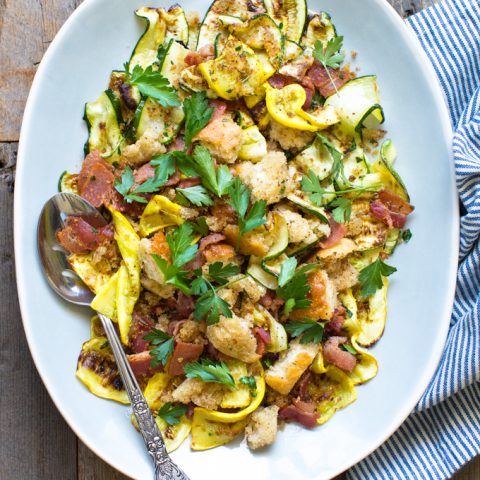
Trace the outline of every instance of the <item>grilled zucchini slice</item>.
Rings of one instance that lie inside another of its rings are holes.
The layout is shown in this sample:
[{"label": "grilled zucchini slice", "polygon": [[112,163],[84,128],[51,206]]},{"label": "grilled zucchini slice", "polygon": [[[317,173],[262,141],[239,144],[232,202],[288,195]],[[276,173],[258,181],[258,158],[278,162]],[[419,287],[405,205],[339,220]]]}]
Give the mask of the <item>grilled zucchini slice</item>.
[{"label": "grilled zucchini slice", "polygon": [[166,23],[166,30],[165,39],[172,39],[182,43],[186,47],[189,42],[189,26],[184,11],[179,4],[171,6],[167,11],[162,11],[161,14]]},{"label": "grilled zucchini slice", "polygon": [[160,66],[160,74],[169,80],[170,84],[177,88],[180,80],[180,75],[183,69],[188,66],[185,62],[185,58],[189,51],[180,43],[171,38],[164,50],[163,59]]},{"label": "grilled zucchini slice", "polygon": [[142,7],[134,12],[137,16],[146,20],[147,25],[145,31],[138,41],[133,51],[128,64],[128,70],[131,71],[137,65],[144,69],[155,62],[157,58],[157,53],[165,38],[166,32],[166,23],[160,14],[158,10],[154,8]]},{"label": "grilled zucchini slice", "polygon": [[218,33],[226,34],[225,25],[229,23],[227,17],[236,17],[242,20],[246,20],[254,13],[260,13],[265,12],[265,8],[261,0],[214,0],[205,15],[200,28],[196,49],[198,50],[207,45],[213,45],[216,37]]},{"label": "grilled zucchini slice", "polygon": [[141,111],[139,114],[136,132],[137,139],[144,135],[147,135],[158,139],[161,143],[166,144],[170,143],[175,137],[180,130],[184,117],[184,113],[182,107],[164,108],[158,102],[151,98],[147,98],[143,104]]},{"label": "grilled zucchini slice", "polygon": [[321,12],[310,17],[307,24],[306,29],[301,42],[303,46],[313,49],[317,41],[320,41],[323,46],[326,47],[329,41],[337,36],[335,28],[328,13],[324,12]]},{"label": "grilled zucchini slice", "polygon": [[280,29],[272,18],[266,14],[259,14],[254,16],[249,20],[240,24],[237,23],[229,26],[228,29],[235,37],[253,49],[258,50],[265,50],[272,65],[278,70],[283,61],[284,39]]},{"label": "grilled zucchini slice", "polygon": [[120,377],[113,354],[110,348],[106,337],[96,337],[84,343],[80,353],[77,366],[76,377],[95,395],[99,397],[116,401],[123,404],[129,404],[128,397]]},{"label": "grilled zucchini slice", "polygon": [[283,30],[288,39],[299,42],[303,33],[307,17],[307,7],[306,0],[263,0],[268,14],[274,18],[280,25],[283,25]]},{"label": "grilled zucchini slice", "polygon": [[101,153],[102,156],[112,163],[118,159],[118,151],[122,140],[122,136],[118,121],[116,109],[112,103],[110,96],[104,91],[95,101],[86,103],[84,116],[89,132],[89,136],[85,146],[85,154],[97,150]]},{"label": "grilled zucchini slice", "polygon": [[341,124],[345,131],[352,135],[356,132],[360,132],[362,128],[374,128],[384,122],[384,117],[383,110],[380,104],[379,93],[376,76],[372,75],[369,76],[359,77],[348,82],[339,89],[339,95],[335,94],[329,97],[325,102],[325,106],[334,106],[341,119]]}]

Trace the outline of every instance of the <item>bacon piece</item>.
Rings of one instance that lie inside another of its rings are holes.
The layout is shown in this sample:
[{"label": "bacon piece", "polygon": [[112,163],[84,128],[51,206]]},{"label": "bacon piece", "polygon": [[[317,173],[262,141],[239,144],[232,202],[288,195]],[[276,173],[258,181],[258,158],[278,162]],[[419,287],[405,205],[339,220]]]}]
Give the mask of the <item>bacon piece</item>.
[{"label": "bacon piece", "polygon": [[99,245],[105,241],[113,239],[114,233],[112,225],[108,224],[99,228],[92,225],[79,216],[69,216],[66,220],[64,228],[57,232],[57,239],[62,246],[68,251],[74,254],[86,254],[98,248]]},{"label": "bacon piece", "polygon": [[283,88],[290,83],[289,79],[288,77],[281,74],[275,74],[268,79],[268,83],[274,88],[279,89]]},{"label": "bacon piece", "polygon": [[200,268],[204,265],[205,261],[205,259],[203,253],[199,251],[198,250],[195,256],[191,261],[187,263],[182,267],[184,270],[191,271],[196,270]]},{"label": "bacon piece", "polygon": [[308,386],[312,379],[312,372],[308,370],[307,371],[302,377],[298,384],[299,386],[299,396],[300,400],[304,401],[308,401],[309,399]]},{"label": "bacon piece", "polygon": [[225,113],[227,109],[227,105],[224,101],[218,100],[210,100],[209,105],[209,106],[214,108],[214,110],[210,119],[209,123],[211,123],[216,120],[224,116]]},{"label": "bacon piece", "polygon": [[349,372],[353,371],[357,363],[357,361],[354,355],[346,351],[340,349],[339,345],[343,344],[347,341],[346,337],[335,336],[329,338],[325,343],[323,347],[323,352],[324,358],[327,362],[332,364],[345,371]]},{"label": "bacon piece", "polygon": [[256,353],[260,355],[262,355],[265,353],[267,345],[271,344],[271,338],[270,333],[261,327],[254,327],[253,332],[257,340],[257,346]]},{"label": "bacon piece", "polygon": [[333,333],[338,335],[340,334],[346,319],[346,315],[347,311],[343,306],[340,306],[335,308],[332,319],[327,323],[325,327],[325,331],[328,335]]},{"label": "bacon piece", "polygon": [[183,188],[181,189],[190,188],[201,184],[201,178],[199,177],[191,177],[186,179],[179,182],[177,186],[177,188]]},{"label": "bacon piece", "polygon": [[308,109],[311,105],[313,98],[314,93],[315,91],[315,87],[312,81],[309,77],[306,77],[302,79],[301,84],[304,88],[306,93],[306,100],[303,106],[302,107],[303,110],[308,110]]},{"label": "bacon piece", "polygon": [[167,152],[176,151],[182,151],[185,149],[185,145],[184,138],[182,135],[178,135],[172,143],[168,145],[167,150]]},{"label": "bacon piece", "polygon": [[87,155],[83,163],[78,178],[78,190],[80,195],[97,209],[103,205],[107,206],[111,203],[114,192],[114,177],[111,166],[101,157],[99,151],[93,151]]},{"label": "bacon piece", "polygon": [[177,167],[173,176],[172,174],[165,184],[165,186],[174,186],[178,184],[180,182],[181,178],[181,173],[179,169]]},{"label": "bacon piece", "polygon": [[198,65],[201,63],[205,62],[214,58],[214,48],[213,44],[207,44],[201,48],[197,51],[191,51],[187,53],[184,60],[186,64],[190,66],[194,65]]},{"label": "bacon piece", "polygon": [[133,372],[137,376],[150,375],[163,369],[162,364],[156,367],[152,367],[151,363],[152,357],[149,351],[142,351],[144,352],[127,355],[127,358],[129,362]]},{"label": "bacon piece", "polygon": [[176,308],[178,313],[182,318],[186,319],[190,316],[193,311],[194,307],[194,303],[192,297],[186,296],[183,292],[179,291],[177,298],[177,306]]},{"label": "bacon piece", "polygon": [[183,368],[185,364],[198,360],[203,351],[203,345],[199,344],[190,343],[182,342],[176,342],[173,353],[169,362],[168,367],[168,373],[171,375],[181,375],[185,373]]},{"label": "bacon piece", "polygon": [[185,322],[187,320],[173,320],[169,322],[167,331],[168,335],[172,336],[176,336],[179,332],[181,327]]},{"label": "bacon piece", "polygon": [[275,315],[277,314],[279,309],[284,305],[285,301],[282,299],[276,296],[274,292],[269,289],[266,294],[260,298],[259,303],[269,310]]},{"label": "bacon piece", "polygon": [[333,216],[329,215],[328,218],[331,231],[329,236],[323,241],[319,244],[323,248],[329,248],[334,246],[338,244],[342,238],[347,234],[347,228],[345,224],[338,223],[334,220]]},{"label": "bacon piece", "polygon": [[212,233],[201,239],[199,249],[200,251],[204,251],[208,246],[219,243],[225,240],[226,238],[225,234],[219,233]]},{"label": "bacon piece", "polygon": [[153,320],[147,315],[141,315],[137,312],[134,312],[132,316],[132,322],[129,335],[130,345],[134,353],[140,353],[146,351],[148,347],[149,342],[144,339],[144,336],[153,328],[154,324]]},{"label": "bacon piece", "polygon": [[134,178],[135,182],[133,188],[135,188],[150,178],[153,178],[155,174],[155,167],[154,167],[149,163],[147,163],[142,166],[134,171]]},{"label": "bacon piece", "polygon": [[381,220],[390,228],[404,228],[408,215],[413,212],[413,207],[400,197],[389,191],[383,190],[378,193],[378,198],[370,204],[370,210],[373,215],[380,220]]},{"label": "bacon piece", "polygon": [[[307,72],[306,77],[310,78],[314,85],[322,96],[326,98],[336,93],[335,87],[332,83],[326,70],[321,63],[316,60]],[[341,88],[351,77],[350,73],[345,70],[336,70],[328,67],[331,76],[337,89]]]},{"label": "bacon piece", "polygon": [[399,196],[390,191],[386,190],[381,190],[378,194],[379,199],[385,204],[390,211],[405,215],[408,215],[412,213],[414,209],[410,204]]},{"label": "bacon piece", "polygon": [[315,411],[315,404],[311,402],[306,402],[296,399],[293,403],[279,410],[279,418],[287,420],[293,420],[303,425],[308,428],[314,428],[317,424],[317,420],[321,415]]}]

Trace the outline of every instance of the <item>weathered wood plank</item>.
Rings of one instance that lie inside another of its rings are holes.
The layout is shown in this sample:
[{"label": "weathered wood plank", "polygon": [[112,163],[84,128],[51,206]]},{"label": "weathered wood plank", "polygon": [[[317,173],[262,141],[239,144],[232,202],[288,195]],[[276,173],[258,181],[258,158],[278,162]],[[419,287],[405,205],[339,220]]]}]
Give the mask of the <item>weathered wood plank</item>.
[{"label": "weathered wood plank", "polygon": [[45,0],[32,2],[31,0],[0,0],[0,119],[0,141],[17,141],[24,107],[37,66],[49,44],[58,30],[68,17],[82,0]]},{"label": "weathered wood plank", "polygon": [[43,480],[55,478],[68,480],[76,478],[76,438],[53,405],[37,373],[30,356],[21,322],[15,283],[13,245],[13,188],[15,160],[17,148],[17,144],[0,144],[0,279],[0,304],[2,308],[2,326],[0,331],[0,476],[2,480],[34,479]]},{"label": "weathered wood plank", "polygon": [[128,480],[129,477],[127,477],[111,468],[111,467],[104,462],[92,452],[78,439],[78,480]]}]

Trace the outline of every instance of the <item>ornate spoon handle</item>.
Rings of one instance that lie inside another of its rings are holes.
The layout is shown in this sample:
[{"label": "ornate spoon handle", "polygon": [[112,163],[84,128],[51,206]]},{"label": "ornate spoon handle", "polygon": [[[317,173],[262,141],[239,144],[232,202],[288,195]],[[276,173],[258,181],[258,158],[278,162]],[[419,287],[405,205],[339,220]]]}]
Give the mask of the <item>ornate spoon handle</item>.
[{"label": "ornate spoon handle", "polygon": [[172,461],[167,452],[160,432],[131,368],[116,332],[110,319],[102,314],[98,313],[100,319],[115,357],[119,372],[131,403],[131,406],[149,453],[153,458],[155,466],[155,480],[189,480],[186,474]]}]

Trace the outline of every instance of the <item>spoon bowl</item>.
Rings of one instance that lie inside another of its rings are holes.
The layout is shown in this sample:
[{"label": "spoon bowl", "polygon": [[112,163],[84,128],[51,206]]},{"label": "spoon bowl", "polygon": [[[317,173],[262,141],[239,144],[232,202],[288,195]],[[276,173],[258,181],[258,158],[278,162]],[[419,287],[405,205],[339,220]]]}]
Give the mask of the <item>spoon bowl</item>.
[{"label": "spoon bowl", "polygon": [[106,225],[106,221],[96,208],[79,196],[71,193],[58,193],[49,199],[43,207],[38,223],[37,240],[39,256],[49,284],[61,297],[70,302],[79,305],[89,306],[94,297],[92,292],[72,269],[68,261],[67,253],[59,243],[57,239],[57,232],[63,227],[68,216],[80,216],[91,225],[98,227]]}]

